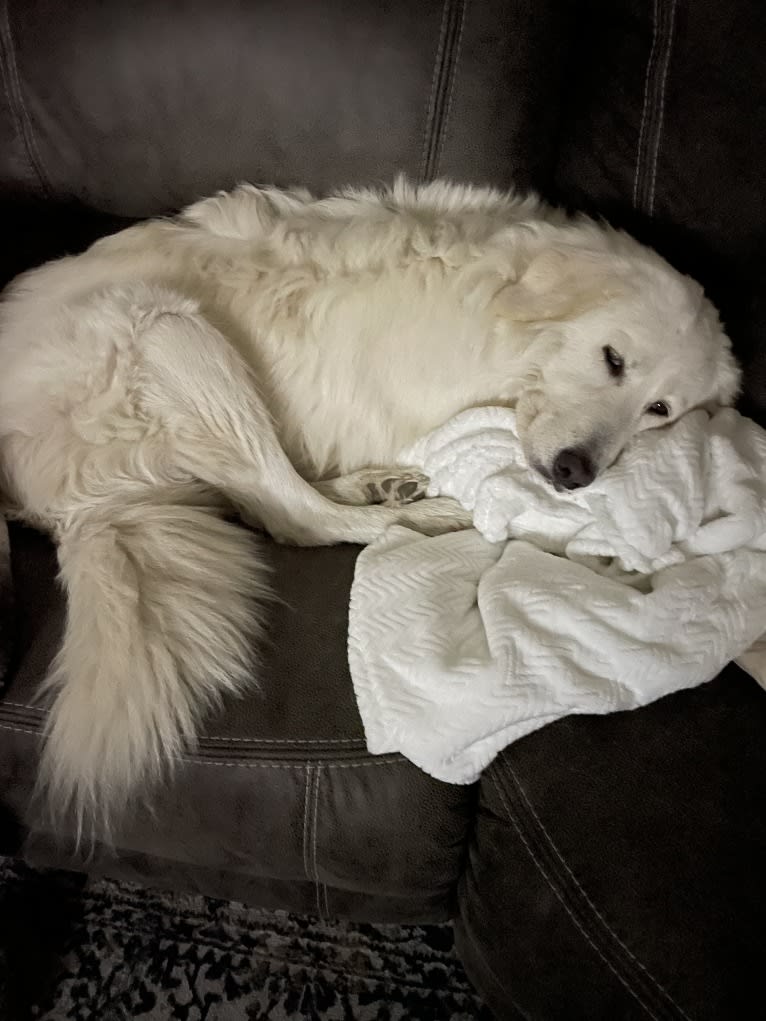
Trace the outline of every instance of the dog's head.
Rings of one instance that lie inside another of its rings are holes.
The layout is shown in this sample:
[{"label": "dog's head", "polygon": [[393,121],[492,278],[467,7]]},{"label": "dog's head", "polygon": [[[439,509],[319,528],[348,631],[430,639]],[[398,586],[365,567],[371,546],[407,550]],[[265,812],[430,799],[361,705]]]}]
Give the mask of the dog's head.
[{"label": "dog's head", "polygon": [[517,425],[528,463],[558,488],[573,489],[587,485],[617,458],[625,446],[639,431],[664,426],[695,407],[714,408],[732,403],[737,393],[740,375],[716,311],[697,283],[675,271],[658,256],[624,235],[609,231],[604,247],[592,249],[575,245],[550,247],[532,258],[522,275],[499,295],[502,317],[529,331],[530,370],[528,380],[517,400]]}]

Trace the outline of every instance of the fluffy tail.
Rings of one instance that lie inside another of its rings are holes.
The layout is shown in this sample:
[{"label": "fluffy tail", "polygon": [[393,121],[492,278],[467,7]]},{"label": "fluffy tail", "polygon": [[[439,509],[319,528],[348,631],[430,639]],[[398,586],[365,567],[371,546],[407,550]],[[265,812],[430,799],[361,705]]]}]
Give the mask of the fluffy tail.
[{"label": "fluffy tail", "polygon": [[55,818],[73,810],[79,839],[84,830],[108,840],[113,826],[135,797],[171,769],[181,752],[193,745],[201,716],[221,702],[223,694],[239,692],[252,677],[253,641],[260,634],[256,598],[267,594],[263,565],[258,563],[253,535],[221,519],[214,510],[180,505],[145,505],[90,511],[60,535],[59,564],[70,602],[63,646],[44,689],[55,694],[47,728],[40,778]]}]

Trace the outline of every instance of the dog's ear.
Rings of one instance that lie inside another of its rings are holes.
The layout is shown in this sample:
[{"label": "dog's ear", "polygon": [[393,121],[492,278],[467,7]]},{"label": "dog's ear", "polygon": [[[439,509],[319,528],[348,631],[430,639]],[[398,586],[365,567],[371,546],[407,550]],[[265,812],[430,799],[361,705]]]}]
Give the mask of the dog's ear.
[{"label": "dog's ear", "polygon": [[731,406],[735,401],[739,394],[741,386],[741,370],[731,351],[730,343],[728,341],[718,360],[716,379],[716,390],[712,403],[718,406]]},{"label": "dog's ear", "polygon": [[517,280],[504,286],[493,299],[493,310],[497,315],[520,322],[567,320],[593,307],[616,293],[618,279],[614,269],[615,259],[610,266],[600,254],[571,248],[549,248],[532,258]]}]

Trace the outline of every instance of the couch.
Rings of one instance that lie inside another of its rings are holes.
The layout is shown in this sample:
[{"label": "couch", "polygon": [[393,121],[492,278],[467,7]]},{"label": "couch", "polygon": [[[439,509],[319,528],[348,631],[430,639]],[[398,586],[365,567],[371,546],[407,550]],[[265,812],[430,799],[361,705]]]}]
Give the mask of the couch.
[{"label": "couch", "polygon": [[[763,1017],[763,936],[766,929],[766,694],[734,665],[710,683],[628,713],[561,719],[507,748],[473,787],[440,784],[397,755],[368,755],[345,660],[347,608],[357,548],[298,550],[266,543],[279,598],[271,607],[258,688],[208,721],[204,736],[148,811],[136,814],[112,850],[99,846],[89,858],[39,823],[30,808],[44,711],[32,697],[58,645],[65,608],[52,543],[30,528],[9,527],[13,589],[13,654],[0,702],[0,850],[33,862],[323,916],[421,923],[453,919],[464,967],[498,1018],[721,1021]],[[142,217],[161,214],[241,180],[325,189],[348,183],[388,182],[399,171],[421,181],[439,176],[539,191],[555,202],[602,215],[628,228],[701,280],[719,305],[745,369],[741,410],[766,421],[766,7],[758,0],[482,0],[251,0],[134,0],[6,0],[0,9],[3,90],[0,96],[1,280]]]}]

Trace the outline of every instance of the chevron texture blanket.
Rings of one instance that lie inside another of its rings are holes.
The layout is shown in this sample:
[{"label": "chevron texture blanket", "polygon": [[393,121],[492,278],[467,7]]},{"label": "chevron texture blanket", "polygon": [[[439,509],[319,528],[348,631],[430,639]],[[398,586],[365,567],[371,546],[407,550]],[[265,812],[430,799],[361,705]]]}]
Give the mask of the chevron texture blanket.
[{"label": "chevron texture blanket", "polygon": [[569,713],[602,713],[638,707],[668,693],[708,681],[735,657],[763,683],[766,675],[766,645],[758,642],[766,628],[766,432],[733,410],[691,413],[670,427],[641,434],[616,464],[585,490],[557,493],[525,465],[512,410],[482,407],[461,414],[402,454],[401,463],[421,468],[431,479],[430,495],[452,495],[473,513],[475,529],[429,538],[397,526],[359,556],[351,597],[348,659],[371,753],[401,752],[437,779],[469,784],[505,745],[547,723]]}]

